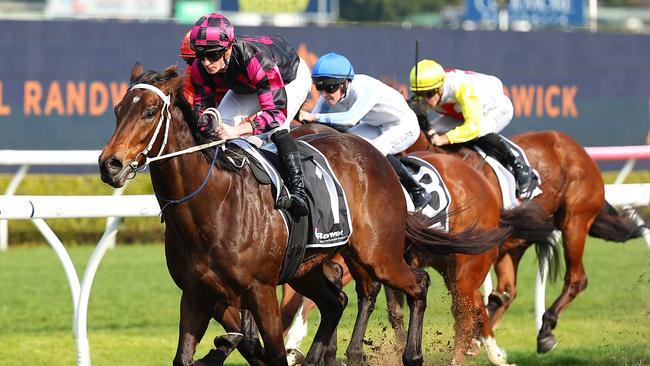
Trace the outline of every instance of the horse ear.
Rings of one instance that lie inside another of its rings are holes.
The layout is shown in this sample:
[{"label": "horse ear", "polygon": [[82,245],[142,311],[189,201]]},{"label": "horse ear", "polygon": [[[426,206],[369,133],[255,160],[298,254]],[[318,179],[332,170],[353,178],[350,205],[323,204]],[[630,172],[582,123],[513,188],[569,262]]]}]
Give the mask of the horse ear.
[{"label": "horse ear", "polygon": [[166,73],[176,72],[177,65],[175,64],[173,64],[164,69],[163,73],[168,74]]},{"label": "horse ear", "polygon": [[171,94],[175,91],[181,88],[186,77],[186,75],[183,75],[176,77],[166,82],[161,88],[166,94]]},{"label": "horse ear", "polygon": [[143,69],[142,65],[138,62],[136,62],[131,71],[130,82],[133,83],[133,82],[137,77],[143,73]]}]

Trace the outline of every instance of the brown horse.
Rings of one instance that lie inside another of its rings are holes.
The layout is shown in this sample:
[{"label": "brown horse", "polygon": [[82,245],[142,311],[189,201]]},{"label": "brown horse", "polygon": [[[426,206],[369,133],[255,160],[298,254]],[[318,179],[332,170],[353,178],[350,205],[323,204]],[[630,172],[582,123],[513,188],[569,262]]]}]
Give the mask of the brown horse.
[{"label": "brown horse", "polygon": [[[196,346],[204,334],[211,317],[215,317],[229,330],[240,329],[236,323],[240,308],[250,311],[264,341],[264,359],[255,360],[260,364],[287,365],[286,352],[283,344],[280,314],[276,291],[288,237],[281,214],[275,208],[270,186],[259,184],[241,155],[231,149],[215,152],[212,162],[203,154],[189,153],[196,145],[188,123],[193,117],[191,109],[182,96],[182,77],[171,67],[161,72],[144,72],[137,63],[131,73],[131,86],[115,109],[116,129],[98,159],[102,181],[119,188],[142,167],[149,165],[153,187],[162,209],[162,217],[166,225],[165,247],[168,269],[174,281],[182,291],[180,307],[179,340],[173,365],[192,365]],[[413,248],[426,247],[437,253],[479,253],[499,245],[507,233],[500,231],[485,232],[477,230],[454,234],[427,228],[432,222],[419,215],[407,215],[401,185],[384,157],[364,140],[350,135],[328,134],[310,138],[310,143],[325,155],[339,179],[349,201],[353,233],[346,248],[347,253],[375,280],[405,292],[411,308],[410,325],[403,360],[406,365],[420,365],[423,359],[421,351],[422,320],[425,308],[428,279],[426,272],[407,265],[403,258],[406,242]],[[304,364],[317,365],[335,338],[335,331],[347,299],[323,263],[334,254],[335,249],[309,249],[290,285],[316,302],[323,316]],[[217,364],[223,360],[204,359],[202,364]]]},{"label": "brown horse", "polygon": [[[582,261],[587,234],[610,241],[622,242],[641,236],[644,228],[636,223],[625,213],[618,213],[604,198],[604,186],[601,174],[596,164],[583,147],[566,134],[557,131],[527,132],[510,138],[526,152],[529,161],[542,177],[541,190],[544,192],[533,200],[545,209],[547,213],[553,216],[555,227],[562,232],[562,244],[566,270],[562,292],[544,314],[537,338],[537,351],[542,354],[549,351],[557,344],[552,330],[556,327],[559,315],[579,293],[587,287],[587,278]],[[490,297],[488,306],[492,327],[496,325],[517,295],[516,286],[516,275],[519,263],[527,247],[523,246],[510,246],[506,244],[507,250],[503,250],[494,266],[498,280],[497,287]],[[489,179],[494,187],[499,187],[494,173],[477,153],[463,145],[443,149],[433,146],[422,130],[419,141],[421,145],[417,148],[439,152],[457,154],[476,167]],[[551,260],[558,260],[558,256],[553,256]]]},{"label": "brown horse", "polygon": [[[514,229],[513,236],[524,240],[515,241],[512,245],[524,245],[528,242],[538,242],[541,254],[555,248],[547,239],[554,227],[548,215],[533,202],[508,210],[499,210],[502,205],[500,192],[478,171],[460,159],[451,155],[422,152],[412,154],[432,164],[438,171],[448,187],[451,197],[451,209],[450,230],[460,232],[473,225],[483,228],[509,227]],[[452,312],[454,316],[456,333],[453,360],[455,364],[461,364],[465,353],[470,347],[472,338],[479,334],[491,361],[496,364],[506,364],[505,354],[497,345],[485,311],[480,288],[491,266],[496,260],[499,250],[494,248],[479,255],[454,254],[443,256],[422,252],[416,249],[407,254],[409,261],[422,268],[431,266],[441,273],[452,296]],[[347,261],[357,283],[357,292],[364,295],[358,302],[359,310],[354,333],[347,351],[348,361],[357,362],[363,358],[362,341],[366,327],[379,287],[356,265]],[[283,325],[288,328],[301,303],[298,297],[286,287],[283,299]],[[390,310],[390,320],[397,333],[398,343],[403,344],[404,334],[402,323],[401,307],[397,307],[393,293],[386,287]],[[334,133],[325,125],[310,125],[292,133]],[[344,285],[351,280],[344,263],[339,259],[338,263],[344,267]],[[308,301],[303,304],[303,311],[314,307]],[[301,317],[306,320],[306,312]],[[297,343],[292,340],[291,347]]]}]

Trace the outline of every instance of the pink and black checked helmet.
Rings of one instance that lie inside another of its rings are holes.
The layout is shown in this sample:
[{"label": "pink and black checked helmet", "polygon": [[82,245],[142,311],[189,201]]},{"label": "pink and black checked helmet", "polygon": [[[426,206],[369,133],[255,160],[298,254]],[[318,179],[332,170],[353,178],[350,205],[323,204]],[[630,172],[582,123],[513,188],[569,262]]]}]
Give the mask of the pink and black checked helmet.
[{"label": "pink and black checked helmet", "polygon": [[231,22],[224,16],[218,13],[212,13],[201,17],[196,23],[191,30],[190,39],[190,47],[196,52],[203,52],[217,50],[224,50],[234,43],[234,28]]}]

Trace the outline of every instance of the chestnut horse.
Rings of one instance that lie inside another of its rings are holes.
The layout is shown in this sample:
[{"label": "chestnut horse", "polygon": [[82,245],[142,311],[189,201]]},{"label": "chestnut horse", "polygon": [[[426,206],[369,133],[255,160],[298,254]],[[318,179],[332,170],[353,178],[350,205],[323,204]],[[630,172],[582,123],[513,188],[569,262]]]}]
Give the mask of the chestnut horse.
[{"label": "chestnut horse", "polygon": [[[542,354],[549,351],[557,344],[552,331],[557,325],[559,315],[579,293],[587,287],[587,278],[582,261],[587,235],[611,241],[622,242],[639,237],[643,234],[644,227],[637,224],[625,213],[619,213],[605,200],[602,176],[596,164],[583,147],[565,133],[554,131],[527,132],[510,138],[526,152],[530,164],[540,173],[542,194],[532,199],[553,217],[555,227],[562,232],[562,245],[566,270],[563,289],[560,295],[544,313],[541,326],[537,338],[537,351]],[[495,266],[498,283],[496,288],[489,298],[488,310],[492,326],[496,325],[517,295],[516,284],[516,275],[519,263],[527,247],[523,246],[510,246],[506,245],[506,249],[500,254]],[[494,187],[499,187],[495,175],[479,154],[463,145],[440,148],[433,146],[422,130],[416,149],[457,154],[484,173]],[[558,256],[553,256],[550,260],[559,260]]]},{"label": "chestnut horse", "polygon": [[[420,152],[411,154],[430,163],[437,169],[448,188],[451,196],[450,231],[460,232],[473,225],[486,229],[501,227],[513,228],[512,236],[522,239],[512,244],[521,245],[530,242],[537,242],[541,254],[555,249],[548,239],[554,227],[549,216],[533,202],[507,210],[499,210],[502,205],[500,192],[482,174],[459,158],[450,155]],[[455,344],[453,358],[454,364],[461,364],[465,353],[469,350],[472,338],[479,334],[493,364],[506,364],[506,355],[496,344],[480,291],[481,286],[491,266],[495,261],[499,252],[497,247],[477,255],[454,254],[443,256],[426,253],[416,249],[407,253],[409,261],[421,268],[431,266],[441,273],[452,296],[452,311],[455,321]],[[379,285],[371,280],[359,267],[347,259],[345,264],[339,257],[336,262],[344,268],[343,285],[351,280],[346,267],[347,262],[356,282],[357,292],[363,295],[358,302],[359,309],[354,333],[347,351],[348,361],[358,364],[363,357],[362,342],[369,317],[379,290]],[[282,305],[283,325],[287,329],[301,304],[304,308],[299,316],[306,321],[306,310],[313,308],[309,301],[301,302],[299,297],[285,285]],[[398,344],[403,345],[404,337],[401,310],[394,301],[389,301],[391,323],[397,332]],[[313,124],[292,132],[294,136],[310,132],[315,133],[333,132],[326,126]],[[392,292],[386,287],[388,300],[397,300]],[[291,340],[290,346],[295,347],[297,342]]]},{"label": "chestnut horse", "polygon": [[[131,73],[131,86],[115,109],[117,128],[100,155],[99,164],[102,181],[119,188],[140,169],[149,165],[152,184],[160,205],[166,227],[165,248],[168,269],[173,280],[181,290],[179,336],[174,365],[192,365],[195,349],[205,332],[211,316],[221,322],[228,331],[239,331],[238,312],[244,309],[250,311],[264,341],[264,356],[253,360],[255,364],[287,365],[286,353],[283,343],[280,313],[276,292],[288,236],[281,213],[275,209],[270,186],[259,184],[241,155],[231,149],[215,150],[212,161],[197,153],[195,141],[188,123],[194,118],[190,107],[182,97],[182,79],[173,66],[161,72],[143,72],[141,65],[136,63]],[[497,246],[504,240],[507,232],[474,230],[455,235],[428,228],[432,222],[421,215],[407,214],[399,180],[384,157],[362,138],[344,134],[326,134],[310,138],[310,143],[326,156],[343,187],[350,206],[352,233],[346,252],[375,280],[405,292],[411,309],[407,343],[402,359],[406,365],[422,365],[421,341],[423,317],[429,280],[426,272],[408,265],[403,258],[406,243],[412,248],[426,247],[436,253],[479,253]],[[335,330],[348,300],[323,263],[335,253],[335,248],[309,249],[298,271],[289,283],[302,294],[314,300],[323,316],[304,364],[317,365],[335,337]],[[218,364],[224,360],[204,359],[201,364]]]}]

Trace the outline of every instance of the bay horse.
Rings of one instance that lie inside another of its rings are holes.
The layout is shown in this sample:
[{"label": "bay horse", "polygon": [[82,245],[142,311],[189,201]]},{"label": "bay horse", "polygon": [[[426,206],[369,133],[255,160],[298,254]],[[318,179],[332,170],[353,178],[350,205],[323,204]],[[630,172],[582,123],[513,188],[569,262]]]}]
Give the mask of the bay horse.
[{"label": "bay horse", "polygon": [[[643,235],[644,227],[634,222],[626,212],[618,212],[605,200],[602,176],[596,164],[583,147],[568,135],[557,131],[525,132],[510,138],[525,151],[530,163],[540,174],[542,194],[532,199],[553,217],[555,227],[562,232],[562,244],[565,267],[564,286],[559,296],[544,313],[537,337],[537,353],[547,353],[557,344],[552,331],[557,325],[559,315],[579,293],[585,290],[588,281],[582,261],[587,235],[615,242],[623,242]],[[498,281],[496,288],[490,296],[487,307],[492,327],[496,325],[517,295],[516,279],[519,263],[527,247],[506,244],[494,265]],[[478,154],[466,144],[441,148],[433,146],[424,131],[420,132],[417,149],[458,155],[481,171],[495,187],[499,187],[495,174]],[[556,255],[549,260],[560,260]]]},{"label": "bay horse", "polygon": [[[456,156],[426,152],[417,152],[410,154],[430,163],[437,169],[451,194],[450,219],[450,232],[461,232],[474,225],[484,229],[493,229],[499,227],[513,228],[512,236],[520,239],[511,245],[524,245],[529,242],[536,242],[540,254],[556,249],[548,239],[553,231],[551,217],[533,202],[502,211],[502,199],[499,190],[481,173]],[[421,268],[433,267],[442,275],[452,298],[452,311],[455,321],[455,339],[453,364],[461,365],[465,354],[470,348],[472,339],[479,335],[492,363],[499,365],[506,364],[506,354],[497,345],[480,292],[480,288],[500,250],[496,247],[477,255],[454,254],[444,255],[434,255],[415,249],[406,254],[408,262]],[[346,353],[350,363],[359,364],[363,358],[362,340],[379,290],[379,284],[371,280],[358,265],[344,257],[335,259],[344,269],[343,285],[355,278],[357,291],[360,295],[358,303],[358,314],[353,335]],[[301,317],[306,320],[306,310],[314,307],[308,300],[301,303],[300,297],[285,285],[282,304],[283,324],[286,332],[296,312],[303,306]],[[396,332],[398,344],[403,346],[405,335],[402,325],[403,316],[398,303],[399,299],[390,288],[385,287],[388,299],[390,321]],[[291,132],[295,136],[310,133],[335,133],[327,126],[311,123]],[[293,339],[291,346],[297,346]]]},{"label": "bay horse", "polygon": [[[161,216],[166,225],[165,248],[168,269],[173,280],[181,290],[179,336],[174,365],[193,365],[195,349],[202,338],[212,317],[221,322],[228,331],[242,329],[237,323],[238,313],[244,309],[250,312],[264,343],[264,354],[250,362],[256,364],[287,365],[276,290],[286,248],[287,234],[281,213],[275,209],[270,185],[260,185],[240,154],[231,149],[216,150],[211,161],[196,151],[196,143],[188,123],[195,117],[182,95],[183,76],[178,76],[174,65],[161,72],[144,71],[138,62],[131,71],[131,86],[115,108],[116,128],[100,155],[98,163],[102,180],[113,187],[121,187],[143,167],[149,166],[152,185],[161,208]],[[340,134],[324,134],[310,137],[309,142],[327,157],[344,190],[350,206],[352,233],[346,251],[372,279],[405,292],[411,309],[407,343],[402,358],[405,365],[422,365],[421,348],[422,323],[429,280],[426,272],[408,265],[403,258],[406,243],[412,248],[426,247],[436,253],[479,253],[499,245],[508,233],[504,231],[469,230],[462,233],[448,233],[429,228],[431,222],[420,215],[407,214],[402,189],[387,160],[367,142],[355,136]],[[303,262],[289,284],[302,294],[314,300],[323,315],[304,365],[317,365],[330,345],[347,299],[323,263],[337,251],[331,247],[307,250]],[[224,359],[203,358],[201,364],[220,364]]]}]

